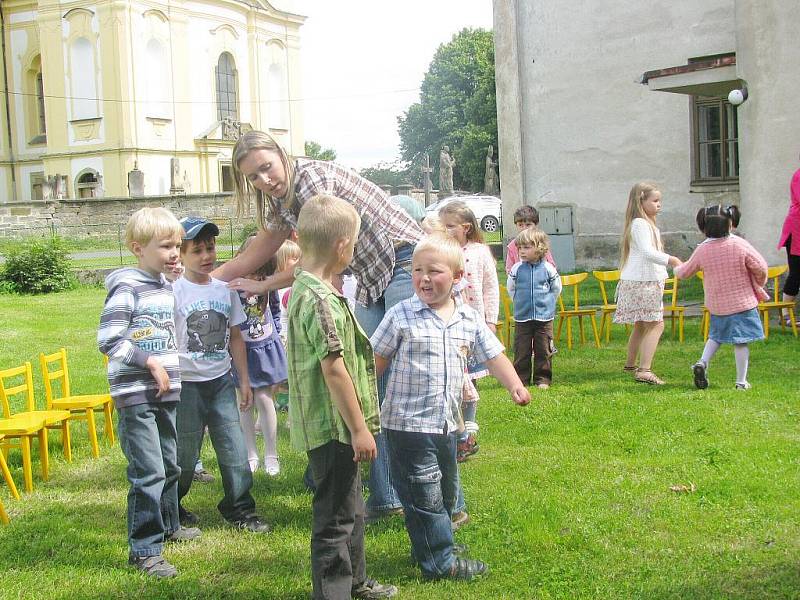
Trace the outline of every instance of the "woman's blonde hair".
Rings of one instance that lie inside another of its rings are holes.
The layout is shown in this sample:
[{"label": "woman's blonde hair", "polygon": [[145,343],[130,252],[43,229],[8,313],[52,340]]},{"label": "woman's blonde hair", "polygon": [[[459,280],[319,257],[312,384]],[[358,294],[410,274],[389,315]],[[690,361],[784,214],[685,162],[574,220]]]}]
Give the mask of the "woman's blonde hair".
[{"label": "woman's blonde hair", "polygon": [[523,229],[516,237],[515,240],[517,247],[526,246],[532,248],[532,253],[533,262],[537,262],[543,259],[546,255],[550,248],[549,238],[545,232],[535,226]]},{"label": "woman's blonde hair", "polygon": [[475,216],[472,210],[462,201],[453,201],[442,207],[439,211],[440,218],[449,215],[454,217],[464,224],[470,225],[469,229],[466,233],[466,238],[468,241],[482,243],[484,242],[482,235]]},{"label": "woman's blonde hair", "polygon": [[232,167],[237,207],[239,214],[245,213],[253,201],[256,207],[257,221],[259,226],[264,229],[266,225],[266,205],[269,205],[269,213],[278,214],[278,202],[272,197],[266,195],[251,184],[240,170],[239,163],[253,150],[264,149],[278,154],[285,170],[287,191],[284,200],[286,209],[291,209],[295,201],[295,175],[294,162],[276,140],[267,133],[256,130],[252,130],[242,134],[234,146],[232,153]]},{"label": "woman's blonde hair", "polygon": [[658,236],[654,220],[646,215],[642,207],[642,203],[650,194],[661,191],[654,184],[645,182],[639,182],[632,187],[629,193],[629,197],[626,210],[625,221],[621,243],[621,253],[620,268],[624,268],[626,262],[630,253],[631,227],[633,220],[637,218],[642,218],[650,225],[652,238],[654,246],[659,250],[664,250]]},{"label": "woman's blonde hair", "polygon": [[449,265],[454,273],[460,272],[464,272],[464,258],[462,249],[458,242],[451,236],[446,233],[440,232],[435,232],[424,237],[415,247],[412,258],[424,251],[433,251],[443,258],[444,262]]},{"label": "woman's blonde hair", "polygon": [[281,272],[285,271],[290,260],[299,261],[302,255],[302,253],[298,244],[291,240],[286,239],[276,252],[277,267],[276,271]]},{"label": "woman's blonde hair", "polygon": [[359,214],[351,204],[344,200],[334,196],[321,194],[313,197],[304,203],[301,209],[297,220],[298,242],[304,257],[310,260],[316,260],[330,255],[338,241],[344,238],[357,239],[361,222]]}]

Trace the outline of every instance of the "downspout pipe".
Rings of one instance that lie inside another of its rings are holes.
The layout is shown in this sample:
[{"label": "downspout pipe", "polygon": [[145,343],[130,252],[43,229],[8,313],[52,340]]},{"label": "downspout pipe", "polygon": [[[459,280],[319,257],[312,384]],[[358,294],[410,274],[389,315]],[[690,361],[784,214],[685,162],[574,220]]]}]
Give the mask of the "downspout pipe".
[{"label": "downspout pipe", "polygon": [[2,55],[3,59],[2,63],[4,83],[5,112],[7,127],[11,176],[12,201],[16,203],[17,197],[16,172],[15,164],[13,140],[12,127],[10,116],[10,99],[7,58],[8,56],[6,44],[4,15],[2,5],[0,1],[0,45],[2,49]]}]

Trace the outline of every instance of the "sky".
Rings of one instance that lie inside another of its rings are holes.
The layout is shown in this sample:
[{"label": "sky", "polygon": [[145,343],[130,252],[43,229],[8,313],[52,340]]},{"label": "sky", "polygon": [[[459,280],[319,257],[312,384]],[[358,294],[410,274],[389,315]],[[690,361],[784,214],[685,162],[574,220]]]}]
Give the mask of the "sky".
[{"label": "sky", "polygon": [[301,31],[305,138],[335,149],[339,163],[358,169],[399,158],[399,137],[397,131],[397,117],[419,100],[419,87],[438,46],[451,40],[453,35],[465,27],[492,29],[492,0],[276,0],[274,5],[307,16]]}]

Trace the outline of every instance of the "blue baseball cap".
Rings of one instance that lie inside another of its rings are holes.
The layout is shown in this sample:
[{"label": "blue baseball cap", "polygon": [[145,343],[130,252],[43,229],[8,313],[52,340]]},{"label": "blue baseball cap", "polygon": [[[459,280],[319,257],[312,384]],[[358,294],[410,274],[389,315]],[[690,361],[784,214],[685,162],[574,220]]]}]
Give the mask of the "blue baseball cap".
[{"label": "blue baseball cap", "polygon": [[200,217],[189,216],[179,220],[184,230],[183,240],[192,240],[202,231],[208,227],[214,236],[219,235],[219,229],[217,225],[207,220]]}]

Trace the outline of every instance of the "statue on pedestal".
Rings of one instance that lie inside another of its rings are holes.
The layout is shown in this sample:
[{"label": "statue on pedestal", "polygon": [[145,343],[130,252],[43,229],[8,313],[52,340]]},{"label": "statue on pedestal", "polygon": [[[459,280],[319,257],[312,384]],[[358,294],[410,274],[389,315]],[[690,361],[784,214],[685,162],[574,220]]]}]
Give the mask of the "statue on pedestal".
[{"label": "statue on pedestal", "polygon": [[453,191],[453,168],[455,165],[455,160],[449,155],[449,147],[445,145],[441,148],[440,157],[439,180],[439,196],[442,197],[452,195]]},{"label": "statue on pedestal", "polygon": [[490,195],[497,195],[499,191],[497,170],[496,172],[497,162],[493,161],[493,145],[488,145],[487,154],[485,162],[484,193]]}]

